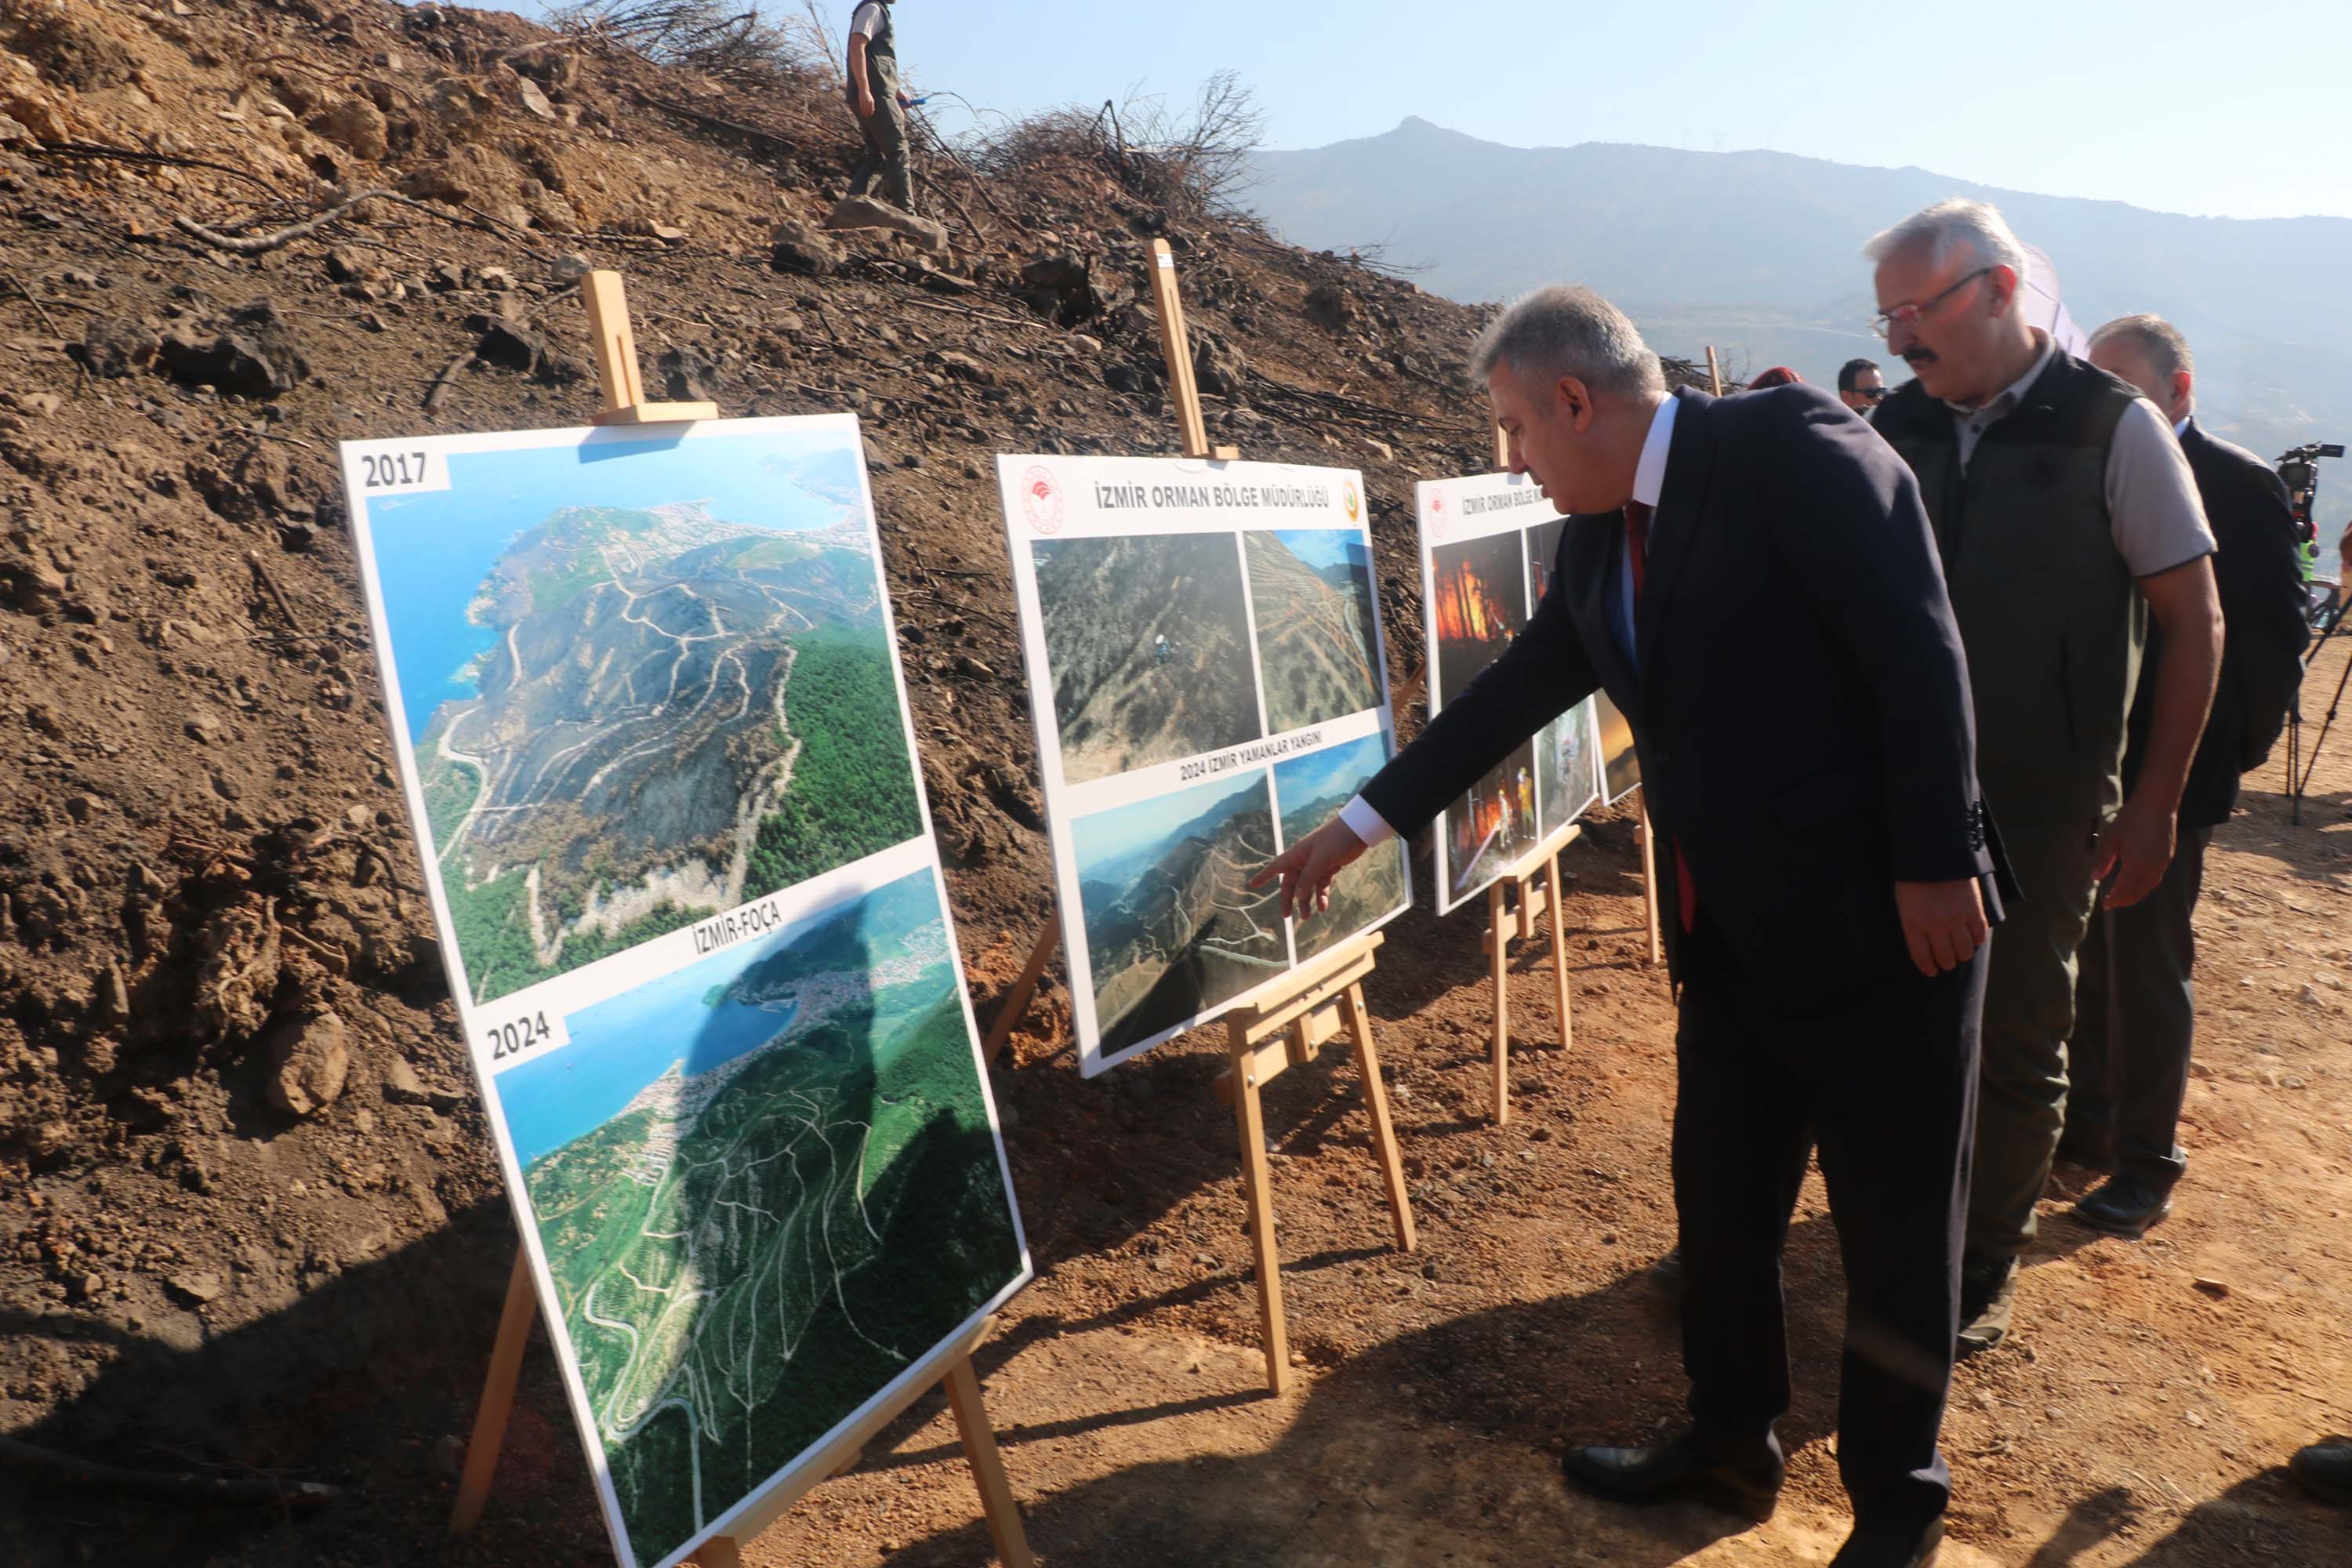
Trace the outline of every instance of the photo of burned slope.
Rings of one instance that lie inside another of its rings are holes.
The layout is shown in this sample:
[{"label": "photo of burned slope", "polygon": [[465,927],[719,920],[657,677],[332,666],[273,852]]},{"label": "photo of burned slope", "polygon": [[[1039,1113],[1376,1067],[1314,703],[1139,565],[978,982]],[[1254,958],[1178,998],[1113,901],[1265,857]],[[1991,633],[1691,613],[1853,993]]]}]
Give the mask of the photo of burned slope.
[{"label": "photo of burned slope", "polygon": [[929,867],[570,1016],[572,1045],[501,1073],[496,1086],[602,1453],[638,1562],[657,1563],[780,1471],[1023,1276],[1024,1258],[957,980],[937,874]]},{"label": "photo of burned slope", "polygon": [[1528,606],[1530,618],[1548,590],[1557,563],[1565,519],[1556,517],[1547,521],[1532,524],[1524,531],[1528,573]]},{"label": "photo of burned slope", "polygon": [[1252,605],[1270,732],[1280,733],[1373,708],[1379,700],[1372,573],[1367,536],[1350,529],[1253,531],[1244,534]]},{"label": "photo of burned slope", "polygon": [[1265,771],[1256,769],[1073,820],[1071,830],[1100,1050],[1108,1055],[1142,1045],[1289,968],[1276,884],[1252,890],[1245,883],[1275,853],[1273,816]]},{"label": "photo of burned slope", "polygon": [[[1516,530],[1433,549],[1430,616],[1440,707],[1457,700],[1474,679],[1498,657],[1527,621],[1527,570],[1522,535]],[[1518,859],[1538,839],[1534,747],[1524,742],[1444,811],[1439,837],[1440,912],[1478,890]]]},{"label": "photo of burned slope", "polygon": [[1038,542],[1031,545],[1066,784],[1076,784],[1258,739],[1260,732],[1238,543],[1234,533],[1084,537]]},{"label": "photo of burned slope", "polygon": [[1595,698],[1588,698],[1539,730],[1532,742],[1538,766],[1538,837],[1548,838],[1600,798],[1599,758],[1600,749]]},{"label": "photo of burned slope", "polygon": [[598,442],[450,455],[447,490],[370,503],[369,540],[436,867],[474,1002],[484,1003],[919,836],[921,824],[851,428],[734,433],[667,444]]},{"label": "photo of burned slope", "polygon": [[[1367,851],[1336,876],[1328,889],[1328,908],[1292,922],[1297,960],[1302,963],[1398,912],[1410,900],[1405,840],[1393,838]],[[1276,764],[1274,784],[1286,846],[1293,844],[1331,818],[1389,759],[1385,737],[1377,733]]]},{"label": "photo of burned slope", "polygon": [[1595,692],[1594,702],[1603,772],[1603,795],[1607,804],[1613,804],[1641,783],[1639,763],[1633,731],[1622,712],[1604,692]]}]

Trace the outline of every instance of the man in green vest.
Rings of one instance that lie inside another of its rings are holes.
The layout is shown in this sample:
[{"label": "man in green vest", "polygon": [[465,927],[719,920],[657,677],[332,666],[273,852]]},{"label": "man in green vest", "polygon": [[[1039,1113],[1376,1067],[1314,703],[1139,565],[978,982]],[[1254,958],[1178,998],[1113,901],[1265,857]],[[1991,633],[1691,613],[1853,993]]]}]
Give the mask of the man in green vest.
[{"label": "man in green vest", "polygon": [[861,0],[853,12],[848,36],[845,93],[868,149],[852,171],[849,195],[866,195],[879,173],[882,198],[909,214],[916,211],[913,194],[907,114],[914,100],[900,87],[896,58],[892,0]]},{"label": "man in green vest", "polygon": [[[2173,854],[2177,810],[2217,682],[2222,625],[2210,557],[2215,548],[2190,469],[2165,417],[2132,387],[2063,351],[2022,313],[2026,253],[1995,207],[1957,198],[1927,208],[1871,239],[1881,333],[1918,378],[1882,402],[1873,424],[1914,469],[1931,518],[1970,670],[1982,793],[2022,893],[1990,948],[1958,1347],[1962,1355],[1997,1344],[2009,1331],[2018,1268],[2063,1129],[2077,952],[2101,889],[2110,909],[2132,905],[2158,886]],[[2145,759],[2128,798],[2120,783],[2126,729],[2151,616],[2164,638]]]}]

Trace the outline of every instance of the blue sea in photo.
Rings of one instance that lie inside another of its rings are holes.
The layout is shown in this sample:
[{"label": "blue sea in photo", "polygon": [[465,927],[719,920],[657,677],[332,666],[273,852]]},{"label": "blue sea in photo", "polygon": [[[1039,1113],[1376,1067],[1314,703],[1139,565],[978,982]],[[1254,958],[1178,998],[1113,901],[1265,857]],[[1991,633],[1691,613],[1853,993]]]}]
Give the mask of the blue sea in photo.
[{"label": "blue sea in photo", "polygon": [[442,702],[474,696],[471,662],[493,645],[499,633],[468,622],[466,613],[484,578],[512,541],[565,506],[636,509],[702,500],[721,521],[782,531],[819,531],[842,521],[858,504],[859,448],[845,431],[829,429],[648,441],[595,439],[585,444],[448,456],[451,486],[446,491],[376,499],[367,503],[375,568],[394,651],[399,688],[412,742],[421,741]]},{"label": "blue sea in photo", "polygon": [[[838,903],[787,926],[768,938],[745,942],[566,1016],[571,1044],[545,1057],[513,1067],[496,1077],[498,1098],[520,1164],[524,1167],[615,1117],[640,1091],[679,1061],[688,1078],[768,1044],[793,1025],[797,1003],[751,1005],[717,998],[748,969],[844,914]],[[866,948],[894,951],[897,937],[942,917],[932,871],[926,868],[851,901]]]}]

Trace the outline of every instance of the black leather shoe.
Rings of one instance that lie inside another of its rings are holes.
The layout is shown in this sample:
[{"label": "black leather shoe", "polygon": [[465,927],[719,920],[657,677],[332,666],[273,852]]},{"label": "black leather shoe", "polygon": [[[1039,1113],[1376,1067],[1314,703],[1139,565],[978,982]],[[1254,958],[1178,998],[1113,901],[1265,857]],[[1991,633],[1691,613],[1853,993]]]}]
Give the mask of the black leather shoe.
[{"label": "black leather shoe", "polygon": [[2326,1502],[2352,1507],[2352,1441],[2340,1439],[2311,1445],[2294,1455],[2288,1466],[2293,1476],[2308,1493]]},{"label": "black leather shoe", "polygon": [[2126,1175],[2114,1175],[2077,1203],[2071,1213],[2081,1222],[2105,1234],[2128,1238],[2140,1237],[2150,1226],[2167,1217],[2172,1209],[2168,1192]]},{"label": "black leather shoe", "polygon": [[1996,1260],[1969,1255],[1963,1260],[1959,1312],[1960,1324],[1955,1353],[1962,1359],[1999,1345],[2010,1333],[2019,1265],[2015,1258]]},{"label": "black leather shoe", "polygon": [[1771,1519],[1785,1469],[1780,1458],[1760,1442],[1732,1449],[1706,1444],[1688,1429],[1665,1442],[1646,1447],[1591,1447],[1569,1451],[1562,1458],[1562,1471],[1572,1484],[1601,1497],[1639,1507],[1685,1500],[1702,1501],[1761,1523]]},{"label": "black leather shoe", "polygon": [[1944,1533],[1943,1521],[1939,1518],[1926,1526],[1884,1531],[1857,1525],[1831,1563],[1830,1568],[1929,1568],[1936,1560]]}]

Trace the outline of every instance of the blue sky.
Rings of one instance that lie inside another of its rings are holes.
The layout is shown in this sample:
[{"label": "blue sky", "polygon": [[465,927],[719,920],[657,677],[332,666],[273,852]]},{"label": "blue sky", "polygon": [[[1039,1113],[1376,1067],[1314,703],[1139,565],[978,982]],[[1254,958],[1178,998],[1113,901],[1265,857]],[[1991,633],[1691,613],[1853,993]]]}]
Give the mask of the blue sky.
[{"label": "blue sky", "polygon": [[1260,805],[1265,802],[1265,774],[1262,768],[1247,768],[1165,795],[1072,819],[1072,838],[1082,879],[1093,868],[1151,845],[1233,796],[1256,790]]},{"label": "blue sky", "polygon": [[1274,773],[1279,809],[1286,814],[1344,789],[1351,795],[1387,761],[1382,735],[1376,733],[1275,764]]},{"label": "blue sky", "polygon": [[1316,529],[1312,530],[1270,530],[1302,563],[1318,571],[1328,567],[1352,564],[1359,557],[1350,554],[1351,545],[1360,554],[1364,548],[1364,536],[1360,531],[1339,529]]},{"label": "blue sky", "polygon": [[[1184,101],[1211,72],[1233,67],[1268,112],[1267,145],[1297,148],[1382,132],[1408,113],[1491,141],[1528,147],[1606,140],[1727,152],[1758,147],[1863,164],[1913,166],[2005,188],[2121,200],[2162,210],[2232,216],[2352,216],[2352,160],[2343,96],[2352,80],[2352,12],[2306,0],[2067,0],[2034,7],[1757,6],[1749,0],[1572,6],[1509,0],[1455,10],[1400,0],[1360,0],[1343,7],[1202,0],[1175,12],[1065,0],[964,5],[899,0],[899,53],[916,91],[958,93],[978,106],[1012,114],[1145,91]],[[850,9],[847,0],[816,1],[837,34]],[[944,99],[929,106],[946,129],[969,121]],[[491,0],[508,9],[537,13],[537,0]]]}]

